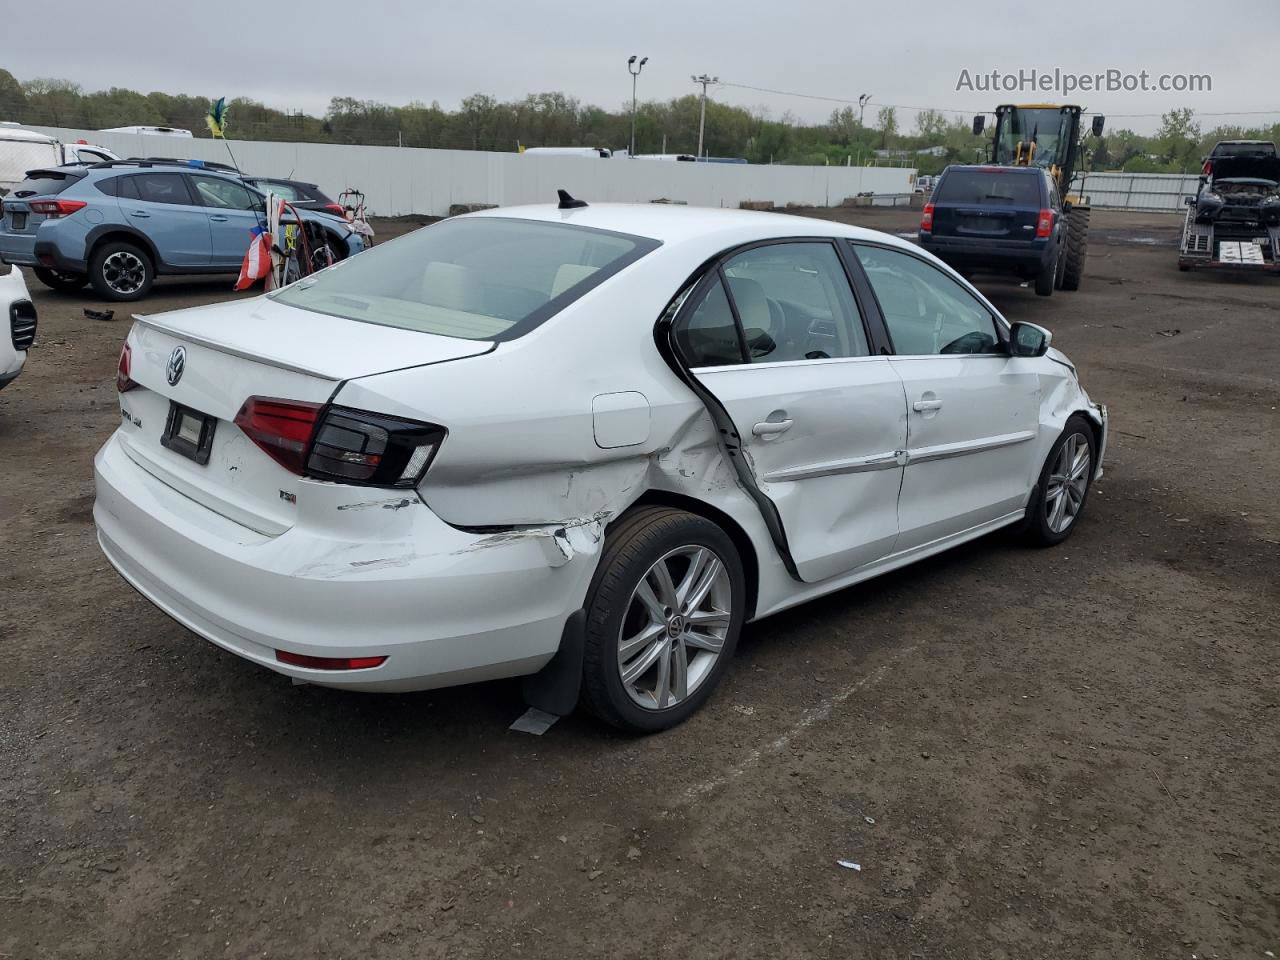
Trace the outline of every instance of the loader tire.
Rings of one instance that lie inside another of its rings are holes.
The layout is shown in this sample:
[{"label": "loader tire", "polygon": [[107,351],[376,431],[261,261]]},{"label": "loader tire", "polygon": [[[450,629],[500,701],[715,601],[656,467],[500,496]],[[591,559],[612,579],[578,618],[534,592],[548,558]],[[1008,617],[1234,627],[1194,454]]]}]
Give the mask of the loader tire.
[{"label": "loader tire", "polygon": [[1090,210],[1074,207],[1068,213],[1067,220],[1069,228],[1065,256],[1065,266],[1062,273],[1061,290],[1073,291],[1079,288],[1083,273],[1087,252]]}]

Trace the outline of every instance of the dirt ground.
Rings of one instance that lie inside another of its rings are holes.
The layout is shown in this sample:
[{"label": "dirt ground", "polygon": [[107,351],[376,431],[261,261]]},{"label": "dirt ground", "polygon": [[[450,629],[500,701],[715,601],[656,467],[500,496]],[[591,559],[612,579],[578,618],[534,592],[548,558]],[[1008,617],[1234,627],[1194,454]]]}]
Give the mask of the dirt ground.
[{"label": "dirt ground", "polygon": [[[41,333],[25,374],[0,394],[0,958],[469,958],[473,957],[1244,958],[1280,953],[1280,569],[1279,280],[1177,272],[1177,218],[1098,212],[1083,290],[1042,300],[1013,280],[978,281],[1005,313],[1048,325],[1094,397],[1111,405],[1113,429],[1105,474],[1073,539],[1056,550],[1028,551],[997,535],[747,628],[733,671],[706,709],[678,730],[645,739],[623,739],[582,716],[562,720],[540,739],[506,730],[523,708],[514,682],[395,697],[300,687],[197,639],[132,592],[99,554],[92,524],[92,455],[119,419],[112,376],[130,308],[106,324],[81,315],[93,301],[33,287]],[[163,282],[141,309],[156,312],[229,297],[227,279]],[[905,211],[813,211],[906,233],[919,215]]]}]

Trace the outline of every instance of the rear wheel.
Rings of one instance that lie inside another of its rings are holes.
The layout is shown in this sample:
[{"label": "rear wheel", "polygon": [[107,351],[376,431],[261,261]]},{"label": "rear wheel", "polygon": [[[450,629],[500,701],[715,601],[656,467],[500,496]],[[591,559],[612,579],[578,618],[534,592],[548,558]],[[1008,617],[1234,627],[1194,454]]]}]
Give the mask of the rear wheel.
[{"label": "rear wheel", "polygon": [[1041,267],[1035,278],[1034,290],[1038,296],[1047,297],[1052,295],[1055,287],[1055,282],[1058,272],[1058,263],[1061,258],[1060,252],[1056,250],[1053,258]]},{"label": "rear wheel", "polygon": [[708,698],[726,670],[745,617],[746,588],[742,563],[732,541],[718,526],[695,514],[664,507],[645,507],[624,518],[610,534],[587,600],[582,695],[585,706],[604,721],[635,733],[655,732],[675,726],[697,710]]},{"label": "rear wheel", "polygon": [[1061,289],[1069,291],[1077,290],[1080,286],[1087,254],[1090,210],[1086,208],[1072,207],[1067,214],[1068,228],[1067,245],[1065,255],[1065,264],[1062,277]]},{"label": "rear wheel", "polygon": [[137,246],[126,242],[118,241],[103,244],[96,249],[90,259],[90,281],[98,294],[106,299],[116,301],[130,301],[139,299],[149,291],[154,279],[154,266],[148,254]]},{"label": "rear wheel", "polygon": [[37,279],[45,285],[55,290],[71,292],[81,289],[89,280],[88,275],[67,272],[41,267],[37,267],[32,269]]}]

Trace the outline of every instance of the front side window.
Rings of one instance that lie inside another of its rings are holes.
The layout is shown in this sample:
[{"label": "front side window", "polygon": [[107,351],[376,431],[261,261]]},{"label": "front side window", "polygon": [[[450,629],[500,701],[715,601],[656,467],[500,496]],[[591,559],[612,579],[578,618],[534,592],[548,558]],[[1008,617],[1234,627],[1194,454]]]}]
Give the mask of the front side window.
[{"label": "front side window", "polygon": [[825,242],[788,242],[756,247],[726,260],[722,269],[745,337],[748,354],[752,363],[824,359],[864,356],[870,353],[864,329],[846,274],[833,245]]},{"label": "front side window", "polygon": [[197,175],[193,175],[192,179],[199,201],[203,206],[228,210],[248,211],[261,208],[261,200],[242,185],[226,179]]},{"label": "front side window", "polygon": [[490,217],[451,219],[413,232],[282,289],[274,297],[278,302],[349,319],[470,340],[512,339],[527,332],[659,245],[656,240],[562,223]]},{"label": "front side window", "polygon": [[907,356],[950,354],[982,354],[998,352],[999,339],[995,320],[988,309],[951,277],[911,254],[882,248],[854,244],[854,250],[865,271],[884,318],[896,354]]},{"label": "front side window", "polygon": [[184,178],[181,174],[163,173],[138,174],[127,178],[127,188],[121,184],[120,196],[132,195],[135,190],[138,199],[147,202],[169,204],[188,205],[192,203]]}]

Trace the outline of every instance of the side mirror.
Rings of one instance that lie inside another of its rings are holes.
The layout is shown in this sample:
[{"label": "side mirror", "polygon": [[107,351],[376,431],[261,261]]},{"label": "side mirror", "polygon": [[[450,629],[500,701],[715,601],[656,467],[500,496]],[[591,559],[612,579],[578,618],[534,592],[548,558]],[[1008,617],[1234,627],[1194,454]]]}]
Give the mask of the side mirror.
[{"label": "side mirror", "polygon": [[1194,206],[1197,202],[1195,197],[1191,196],[1184,197],[1184,203],[1189,206]]},{"label": "side mirror", "polygon": [[985,115],[974,115],[972,126],[972,133],[976,136],[980,135],[984,132],[985,126]]},{"label": "side mirror", "polygon": [[1024,322],[1015,322],[1010,331],[1009,347],[1010,355],[1016,357],[1043,357],[1049,348],[1052,336],[1049,330],[1035,324]]},{"label": "side mirror", "polygon": [[1093,137],[1100,137],[1103,132],[1105,121],[1105,117],[1099,114],[1093,116],[1091,130]]}]

